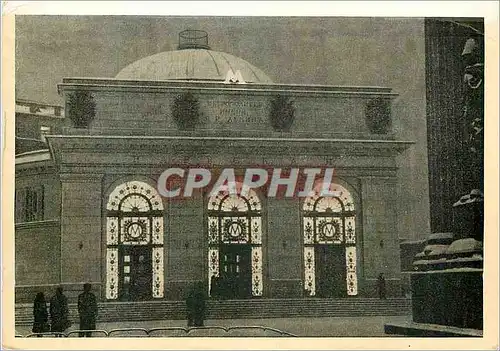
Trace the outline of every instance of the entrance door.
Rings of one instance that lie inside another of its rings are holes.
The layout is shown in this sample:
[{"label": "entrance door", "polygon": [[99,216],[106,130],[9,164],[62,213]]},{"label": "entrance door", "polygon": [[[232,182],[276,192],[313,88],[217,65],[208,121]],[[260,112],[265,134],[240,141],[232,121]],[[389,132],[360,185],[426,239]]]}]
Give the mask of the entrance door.
[{"label": "entrance door", "polygon": [[346,297],[346,269],[345,250],[343,246],[337,245],[319,245],[315,247],[316,272],[316,289],[318,297]]},{"label": "entrance door", "polygon": [[252,290],[251,267],[251,246],[239,244],[239,245],[234,244],[232,245],[223,245],[220,249],[220,273],[219,296],[227,298],[246,298],[251,297]]},{"label": "entrance door", "polygon": [[122,248],[122,252],[120,261],[121,265],[122,281],[121,300],[132,301],[147,300],[151,298],[152,292],[152,252],[150,247],[144,246],[127,246]]}]

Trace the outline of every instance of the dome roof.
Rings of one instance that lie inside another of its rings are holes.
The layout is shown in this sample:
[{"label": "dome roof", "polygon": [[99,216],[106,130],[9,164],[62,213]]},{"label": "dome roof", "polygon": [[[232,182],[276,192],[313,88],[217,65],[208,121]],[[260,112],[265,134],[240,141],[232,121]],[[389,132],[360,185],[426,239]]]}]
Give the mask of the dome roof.
[{"label": "dome roof", "polygon": [[123,69],[116,75],[115,79],[130,80],[183,80],[206,81],[222,81],[226,80],[228,73],[232,71],[234,75],[238,76],[238,70],[245,82],[250,83],[269,84],[273,81],[262,71],[248,62],[240,58],[230,54],[201,48],[186,49],[164,52],[149,56],[134,62]]}]

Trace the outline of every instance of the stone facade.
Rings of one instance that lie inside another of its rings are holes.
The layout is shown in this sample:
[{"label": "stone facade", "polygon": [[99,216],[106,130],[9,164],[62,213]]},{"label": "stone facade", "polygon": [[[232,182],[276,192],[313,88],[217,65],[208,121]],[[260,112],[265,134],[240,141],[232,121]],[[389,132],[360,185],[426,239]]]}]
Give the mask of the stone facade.
[{"label": "stone facade", "polygon": [[[110,192],[126,181],[142,181],[155,188],[160,173],[174,164],[186,167],[208,166],[217,174],[223,167],[234,166],[238,175],[248,167],[313,167],[330,166],[336,169],[336,182],[346,187],[353,196],[357,212],[356,233],[358,295],[373,296],[376,292],[376,278],[382,270],[386,274],[389,295],[400,296],[399,240],[397,234],[397,218],[393,216],[396,204],[396,155],[412,144],[393,140],[390,134],[378,135],[370,133],[364,121],[367,97],[377,93],[384,97],[394,97],[388,89],[347,89],[333,88],[320,93],[300,87],[300,95],[293,100],[298,107],[303,102],[324,107],[297,116],[296,124],[289,133],[255,130],[237,121],[255,112],[243,111],[247,106],[244,99],[255,105],[266,103],[244,96],[244,88],[240,90],[229,133],[219,130],[219,122],[211,117],[214,127],[191,131],[189,137],[178,132],[169,122],[168,113],[149,116],[157,122],[150,124],[138,124],[134,130],[117,127],[114,118],[125,115],[133,103],[136,116],[147,115],[153,101],[169,101],[167,92],[162,100],[157,92],[134,95],[128,92],[102,93],[95,87],[96,117],[84,135],[70,135],[81,131],[75,129],[66,135],[48,137],[61,186],[60,239],[60,257],[52,256],[60,272],[60,282],[69,285],[78,282],[90,281],[101,288],[100,297],[105,299],[106,269],[106,205]],[[268,198],[262,194],[262,245],[263,297],[302,297],[304,288],[303,229],[303,198]],[[196,192],[192,198],[164,200],[164,299],[181,299],[189,284],[196,281],[207,281],[208,250],[207,245],[207,192]],[[312,138],[309,125],[322,125],[329,118],[340,119],[345,113],[347,121],[357,119],[360,123],[346,123],[338,133],[320,133],[321,137]],[[275,92],[267,86],[260,94],[263,102]],[[166,136],[152,135],[162,131],[160,120],[164,122],[171,135]],[[218,93],[220,99],[230,101],[234,92],[225,95],[225,86]],[[62,84],[66,92],[78,85],[76,80]],[[103,128],[114,131],[115,135],[93,135],[94,131],[102,132]],[[116,104],[115,98],[121,94],[128,101],[127,105]],[[165,83],[162,88],[182,90],[173,83]],[[218,105],[200,99],[201,108]],[[199,95],[208,100],[214,95],[204,95],[203,88],[198,87]],[[117,83],[111,81],[106,86],[111,91]],[[267,121],[267,114],[260,112],[260,118]],[[245,137],[231,137],[232,131]],[[310,124],[300,123],[300,119],[309,120]],[[140,84],[126,89],[139,89]],[[360,139],[347,139],[348,134]],[[255,94],[256,87],[252,86],[251,95]],[[207,107],[206,114],[214,113]]]},{"label": "stone facade", "polygon": [[[102,300],[128,299],[123,296],[127,250],[133,249],[110,238],[110,218],[134,217],[110,209],[110,196],[126,182],[139,182],[154,194],[161,173],[169,167],[193,168],[204,167],[211,169],[215,179],[225,167],[232,167],[240,177],[250,167],[276,168],[335,168],[334,182],[348,193],[354,209],[349,215],[355,228],[355,241],[343,242],[339,274],[345,274],[342,293],[347,297],[373,297],[377,295],[377,278],[380,272],[385,273],[388,296],[402,296],[399,238],[413,236],[412,225],[425,219],[414,219],[408,209],[418,212],[426,193],[418,194],[408,189],[412,172],[422,172],[417,159],[422,157],[422,139],[415,140],[414,126],[418,121],[403,114],[417,105],[419,109],[424,98],[413,96],[406,106],[391,88],[367,87],[260,84],[225,84],[221,82],[155,81],[79,78],[66,78],[57,87],[66,101],[66,117],[71,112],[68,102],[71,95],[83,91],[89,92],[95,105],[95,114],[85,129],[63,126],[60,134],[47,136],[49,152],[45,153],[47,168],[43,175],[55,184],[45,187],[45,199],[53,198],[49,223],[20,223],[16,225],[16,254],[18,258],[16,296],[18,300],[31,299],[30,291],[52,289],[55,284],[65,285],[69,298],[74,298],[83,282],[91,282]],[[259,264],[251,267],[252,295],[247,297],[279,298],[315,296],[307,280],[307,255],[323,244],[305,243],[305,198],[267,198],[265,188],[255,192],[260,201],[260,233],[256,243],[252,242],[252,255],[258,252]],[[191,284],[199,280],[210,286],[211,245],[209,241],[209,193],[205,191],[194,191],[193,197],[178,199],[161,199],[161,209],[148,211],[147,218],[161,218],[161,243],[152,244],[153,255],[161,250],[161,257],[147,274],[153,280],[160,276],[160,293],[153,291],[150,299],[182,299]],[[181,130],[172,113],[175,99],[188,91],[198,102],[199,119],[192,130]],[[278,95],[294,103],[293,124],[285,130],[274,130],[270,119],[272,102]],[[50,264],[39,266],[36,274],[23,268],[31,259],[24,254],[33,246],[28,239],[38,227],[42,236],[44,226],[55,234],[43,245],[35,246],[34,255],[40,262],[50,258]],[[45,181],[29,174],[37,167],[30,155],[18,155],[19,161],[24,160],[24,166],[16,167],[16,188],[25,181],[34,185]],[[344,283],[354,273],[355,287],[350,290]],[[317,257],[316,268],[322,265]],[[111,268],[120,270],[118,276]]]}]

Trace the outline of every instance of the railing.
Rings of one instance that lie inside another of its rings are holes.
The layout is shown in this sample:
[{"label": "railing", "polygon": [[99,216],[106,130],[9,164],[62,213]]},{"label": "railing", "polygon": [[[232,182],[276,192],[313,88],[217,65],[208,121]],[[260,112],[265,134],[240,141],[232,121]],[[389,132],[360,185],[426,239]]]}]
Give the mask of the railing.
[{"label": "railing", "polygon": [[186,337],[278,337],[297,337],[297,335],[275,328],[263,326],[232,326],[228,327],[218,326],[186,327],[158,327],[149,329],[141,328],[120,328],[112,329],[108,331],[104,330],[75,330],[64,333],[57,332],[31,333],[25,336],[16,333],[15,337],[78,337],[85,333],[89,333],[93,337]]}]

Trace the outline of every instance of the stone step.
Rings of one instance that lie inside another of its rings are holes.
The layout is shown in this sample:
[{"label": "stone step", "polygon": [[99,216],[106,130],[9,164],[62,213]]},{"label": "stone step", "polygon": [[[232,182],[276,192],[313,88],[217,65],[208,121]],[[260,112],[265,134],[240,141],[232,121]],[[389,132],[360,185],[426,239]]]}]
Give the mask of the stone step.
[{"label": "stone step", "polygon": [[[235,319],[303,317],[333,317],[356,316],[393,315],[411,315],[411,305],[409,299],[389,299],[385,300],[356,298],[357,299],[275,299],[207,301],[207,319],[218,319],[231,318]],[[99,303],[99,311],[98,322],[153,320],[170,319],[185,319],[186,314],[185,303],[181,301],[149,301],[147,302],[107,302]],[[32,324],[32,304],[16,304],[15,311],[16,325]],[[70,317],[75,323],[78,319],[77,308],[76,304],[69,304]]]}]

